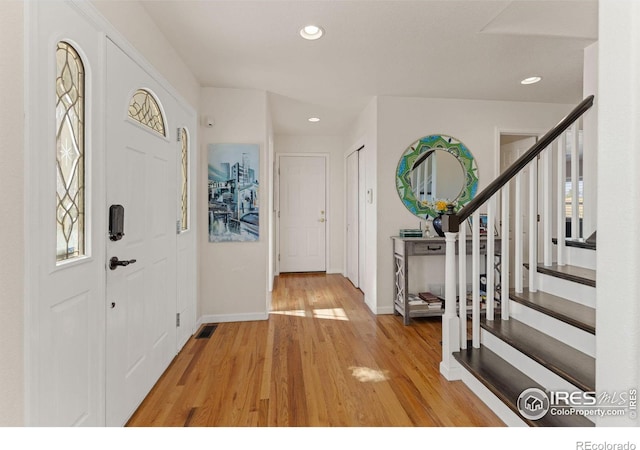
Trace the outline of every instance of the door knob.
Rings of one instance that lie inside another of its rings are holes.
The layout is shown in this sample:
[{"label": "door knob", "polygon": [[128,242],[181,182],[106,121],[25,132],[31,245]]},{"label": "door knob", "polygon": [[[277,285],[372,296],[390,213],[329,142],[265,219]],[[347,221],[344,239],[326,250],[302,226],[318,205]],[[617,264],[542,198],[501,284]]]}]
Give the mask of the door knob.
[{"label": "door knob", "polygon": [[136,259],[126,260],[119,260],[118,257],[112,257],[109,262],[109,267],[111,270],[115,270],[118,266],[127,266],[136,262]]},{"label": "door knob", "polygon": [[325,220],[326,219],[323,218],[319,219],[319,222],[325,222]]}]

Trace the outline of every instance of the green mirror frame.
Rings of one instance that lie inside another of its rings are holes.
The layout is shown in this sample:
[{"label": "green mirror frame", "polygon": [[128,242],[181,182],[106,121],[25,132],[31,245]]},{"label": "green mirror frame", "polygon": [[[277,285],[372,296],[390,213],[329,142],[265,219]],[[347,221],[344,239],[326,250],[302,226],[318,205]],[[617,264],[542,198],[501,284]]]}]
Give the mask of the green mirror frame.
[{"label": "green mirror frame", "polygon": [[424,153],[436,150],[446,151],[455,157],[460,163],[465,175],[464,185],[456,199],[446,199],[446,203],[452,204],[455,213],[475,196],[478,188],[478,169],[475,159],[467,147],[460,141],[450,136],[444,135],[430,135],[421,138],[410,145],[404,152],[399,161],[396,172],[396,183],[397,191],[402,202],[409,211],[416,216],[423,219],[434,218],[445,212],[436,208],[436,204],[418,200],[413,192],[410,179],[411,173],[416,162]]}]

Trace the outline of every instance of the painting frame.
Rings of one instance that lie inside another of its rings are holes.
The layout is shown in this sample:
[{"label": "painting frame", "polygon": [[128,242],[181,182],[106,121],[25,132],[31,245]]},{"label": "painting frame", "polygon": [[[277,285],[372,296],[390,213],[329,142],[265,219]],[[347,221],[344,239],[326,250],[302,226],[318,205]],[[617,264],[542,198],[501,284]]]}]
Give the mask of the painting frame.
[{"label": "painting frame", "polygon": [[248,143],[215,143],[207,145],[208,166],[207,185],[208,239],[209,243],[230,242],[256,242],[260,240],[260,233],[259,220],[260,210],[259,205],[260,145]]}]

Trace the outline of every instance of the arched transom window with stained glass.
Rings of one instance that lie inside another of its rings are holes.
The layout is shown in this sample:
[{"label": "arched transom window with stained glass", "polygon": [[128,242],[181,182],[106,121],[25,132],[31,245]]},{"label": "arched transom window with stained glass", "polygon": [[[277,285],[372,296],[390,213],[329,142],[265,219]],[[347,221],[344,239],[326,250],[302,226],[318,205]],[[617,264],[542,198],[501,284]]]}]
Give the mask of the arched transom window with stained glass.
[{"label": "arched transom window with stained glass", "polygon": [[129,104],[128,113],[129,117],[143,125],[164,136],[166,136],[165,129],[165,124],[161,109],[157,101],[151,93],[151,92],[145,89],[138,89],[132,97]]},{"label": "arched transom window with stained glass", "polygon": [[56,110],[56,202],[57,240],[56,259],[58,263],[85,255],[85,101],[85,74],[84,65],[76,49],[68,43],[62,41],[57,44],[56,55]]}]

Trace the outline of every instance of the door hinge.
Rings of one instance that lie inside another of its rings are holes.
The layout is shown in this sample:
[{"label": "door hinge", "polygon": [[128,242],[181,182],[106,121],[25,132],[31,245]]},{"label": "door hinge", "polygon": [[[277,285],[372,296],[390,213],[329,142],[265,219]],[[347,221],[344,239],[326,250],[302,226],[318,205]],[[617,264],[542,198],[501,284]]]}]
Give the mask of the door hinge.
[{"label": "door hinge", "polygon": [[176,327],[180,327],[180,313],[177,313],[176,316]]},{"label": "door hinge", "polygon": [[182,130],[181,128],[177,128],[177,132],[176,136],[177,138],[177,142],[181,142],[182,138]]},{"label": "door hinge", "polygon": [[176,234],[180,235],[182,227],[181,223],[181,219],[180,219],[176,221]]},{"label": "door hinge", "polygon": [[280,261],[280,254],[278,254],[278,261]]},{"label": "door hinge", "polygon": [[537,214],[537,222],[540,222],[541,218],[540,214]]}]

